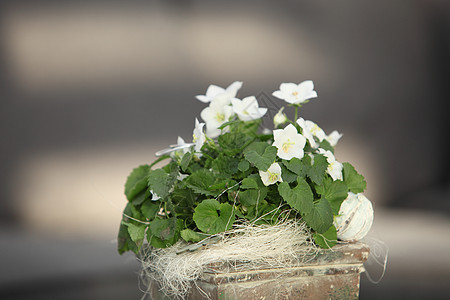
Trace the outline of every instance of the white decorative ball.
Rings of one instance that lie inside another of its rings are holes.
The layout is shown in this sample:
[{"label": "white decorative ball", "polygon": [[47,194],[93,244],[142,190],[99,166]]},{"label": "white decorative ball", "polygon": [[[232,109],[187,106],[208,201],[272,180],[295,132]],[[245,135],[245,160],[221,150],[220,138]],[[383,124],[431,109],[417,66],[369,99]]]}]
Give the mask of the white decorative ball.
[{"label": "white decorative ball", "polygon": [[346,200],[344,200],[340,208],[339,215],[334,220],[334,224],[337,230],[337,235],[338,239],[346,241],[354,241],[362,239],[369,231],[372,225],[374,216],[372,204],[363,194],[356,194],[349,192]]}]

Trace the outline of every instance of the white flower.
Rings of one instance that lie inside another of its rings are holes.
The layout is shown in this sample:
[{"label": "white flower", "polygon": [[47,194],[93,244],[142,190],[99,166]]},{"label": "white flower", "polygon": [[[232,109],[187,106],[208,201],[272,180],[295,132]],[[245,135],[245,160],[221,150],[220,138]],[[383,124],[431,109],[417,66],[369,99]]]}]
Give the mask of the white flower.
[{"label": "white flower", "polygon": [[176,145],[171,145],[171,148],[178,149],[170,153],[170,156],[173,157],[181,157],[188,152],[192,146],[192,144],[188,143],[185,142],[184,139],[179,136],[178,136]]},{"label": "white flower", "polygon": [[328,141],[332,147],[336,146],[338,141],[343,135],[336,131],[333,131],[328,137],[323,130],[315,123],[311,121],[302,119],[304,118],[299,118],[296,122],[302,129],[302,133],[308,140],[312,148],[318,148],[319,146],[314,137],[316,137],[320,143],[324,140]]},{"label": "white flower", "polygon": [[261,133],[264,135],[272,135],[273,132],[271,132],[273,131],[267,128],[263,128]]},{"label": "white flower", "polygon": [[266,172],[260,170],[259,173],[262,181],[265,186],[267,186],[275,183],[276,182],[283,182],[283,181],[281,177],[281,168],[279,164],[275,162],[270,166]]},{"label": "white flower", "polygon": [[177,176],[177,180],[180,181],[182,181],[190,175],[184,174],[183,174],[179,172]]},{"label": "white flower", "polygon": [[151,201],[156,201],[160,199],[160,197],[154,192],[152,191],[154,190],[150,190],[150,192],[152,195]]},{"label": "white flower", "polygon": [[205,123],[199,123],[198,119],[196,117],[195,122],[195,127],[193,131],[193,138],[194,148],[196,152],[200,152],[201,149],[206,140],[206,137],[203,131],[203,126],[204,128]]},{"label": "white flower", "polygon": [[[180,146],[187,145],[189,144],[185,143],[184,139],[179,136],[178,135],[177,142],[177,146]],[[189,152],[189,147],[186,147],[182,149],[183,153],[184,154],[188,152]]]},{"label": "white flower", "polygon": [[317,124],[313,122],[308,120],[304,120],[303,118],[299,118],[296,122],[302,129],[302,133],[308,140],[312,148],[317,148],[320,146],[319,145],[314,138],[315,137],[316,137],[321,141],[326,138],[326,134],[325,133]]},{"label": "white flower", "polygon": [[277,127],[287,122],[288,120],[286,114],[283,113],[284,107],[281,107],[281,108],[274,117],[273,120],[274,126]]},{"label": "white flower", "polygon": [[220,127],[223,123],[227,122],[232,115],[233,114],[233,110],[231,106],[229,106],[231,99],[228,94],[219,94],[212,100],[209,106],[202,110],[201,114],[201,118],[205,121],[207,129],[206,131],[207,137],[214,138],[220,135],[221,131],[218,127]]},{"label": "white flower", "polygon": [[298,133],[296,128],[292,124],[288,124],[284,129],[273,130],[274,139],[273,146],[277,147],[278,151],[277,152],[278,157],[288,160],[292,159],[294,157],[301,159],[304,155],[303,149],[306,143],[305,137]]},{"label": "white flower", "polygon": [[238,116],[240,120],[244,121],[248,121],[255,120],[260,118],[267,112],[267,108],[259,108],[257,100],[254,96],[250,96],[240,100],[236,98],[231,99],[232,106],[233,110]]},{"label": "white flower", "polygon": [[307,80],[300,83],[298,85],[294,83],[282,83],[279,90],[272,93],[272,95],[287,102],[291,104],[300,104],[305,102],[306,100],[317,97],[317,93],[314,90],[314,85],[311,80]]},{"label": "white flower", "polygon": [[331,151],[326,151],[323,149],[319,148],[319,153],[324,155],[326,157],[329,164],[327,168],[327,173],[331,176],[334,181],[337,180],[343,180],[343,175],[342,173],[343,167],[342,163],[338,162]]},{"label": "white flower", "polygon": [[324,138],[330,143],[330,145],[334,147],[342,136],[344,135],[342,134],[341,134],[335,130],[329,135]]},{"label": "white flower", "polygon": [[210,102],[218,95],[223,93],[227,93],[232,99],[236,96],[237,92],[242,86],[242,82],[238,81],[235,81],[229,86],[225,89],[215,85],[210,85],[207,90],[205,95],[197,95],[196,98],[201,101],[205,103],[209,103]]}]

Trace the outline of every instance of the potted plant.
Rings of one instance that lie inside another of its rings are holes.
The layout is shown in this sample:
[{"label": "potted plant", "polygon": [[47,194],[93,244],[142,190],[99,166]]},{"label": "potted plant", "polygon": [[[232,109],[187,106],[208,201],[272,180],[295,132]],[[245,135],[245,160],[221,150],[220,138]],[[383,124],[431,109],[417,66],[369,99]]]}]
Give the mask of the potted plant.
[{"label": "potted plant", "polygon": [[[267,114],[267,108],[261,108],[255,97],[235,98],[243,82],[235,82],[225,89],[214,85],[209,86],[205,95],[197,95],[197,99],[209,105],[200,113],[203,123],[195,119],[192,143],[187,143],[179,137],[176,145],[157,153],[158,159],[151,164],[145,164],[133,169],[125,184],[125,194],[128,202],[124,210],[118,237],[119,254],[129,251],[136,253],[143,263],[143,276],[149,292],[156,298],[162,295],[181,298],[248,299],[270,295],[275,298],[322,297],[328,298],[334,295],[357,296],[362,262],[367,258],[368,250],[364,245],[348,243],[362,239],[370,228],[373,218],[372,204],[362,193],[366,187],[366,182],[350,163],[341,163],[334,157],[334,148],[342,135],[336,131],[327,134],[316,124],[299,116],[299,108],[317,97],[313,82],[308,80],[299,84],[283,83],[273,95],[294,109],[294,120],[289,120],[282,107],[273,118],[274,130],[261,129],[261,118]],[[163,167],[155,168],[156,163],[167,161]]]}]

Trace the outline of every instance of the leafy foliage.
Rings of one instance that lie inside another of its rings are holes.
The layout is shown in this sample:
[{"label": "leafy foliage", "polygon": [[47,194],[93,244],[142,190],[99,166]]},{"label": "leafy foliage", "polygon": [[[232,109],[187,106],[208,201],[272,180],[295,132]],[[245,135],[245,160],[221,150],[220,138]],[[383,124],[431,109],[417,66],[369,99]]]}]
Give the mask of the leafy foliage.
[{"label": "leafy foliage", "polygon": [[348,194],[348,188],[346,184],[342,181],[338,180],[334,181],[330,178],[326,178],[321,186],[316,186],[316,191],[324,197],[329,202],[334,214],[338,215],[340,207],[343,201],[347,198]]},{"label": "leafy foliage", "polygon": [[[192,147],[185,153],[179,151],[172,155],[164,155],[151,164],[142,165],[132,170],[125,183],[125,195],[128,201],[120,224],[118,238],[118,249],[120,254],[129,251],[137,253],[145,242],[156,248],[169,247],[181,239],[187,242],[198,242],[207,237],[230,229],[236,221],[243,219],[258,224],[273,224],[280,216],[304,220],[312,231],[315,243],[324,249],[336,244],[337,236],[336,229],[333,225],[333,217],[339,214],[341,204],[347,197],[349,192],[358,193],[363,192],[366,187],[366,182],[350,163],[343,163],[343,180],[333,180],[328,171],[329,164],[321,149],[334,152],[334,148],[326,139],[319,141],[320,149],[316,149],[307,144],[304,149],[304,156],[300,158],[294,157],[289,160],[282,159],[277,156],[278,149],[272,145],[274,141],[273,134],[259,134],[260,120],[244,121],[235,118],[229,120],[221,126],[222,134],[215,140],[207,138],[198,154]],[[281,180],[265,187],[261,179],[261,172],[267,172],[269,167],[275,162],[281,167]],[[153,169],[155,165],[164,160],[169,160],[165,166]],[[290,208],[290,213],[281,212],[286,208]]]},{"label": "leafy foliage", "polygon": [[349,163],[345,162],[347,163],[343,163],[343,173],[344,181],[348,187],[351,192],[356,193],[360,193],[364,191],[366,187],[366,182],[363,176],[357,172],[353,166]]},{"label": "leafy foliage", "polygon": [[210,234],[214,234],[222,232],[231,228],[234,222],[235,218],[233,208],[229,203],[220,203],[216,200],[212,199],[206,199],[196,207],[193,216],[193,218],[197,226],[202,232]]},{"label": "leafy foliage", "polygon": [[147,179],[150,168],[148,165],[143,165],[136,168],[134,169],[128,177],[125,186],[125,194],[128,200],[130,201],[134,199],[137,195],[145,189],[147,188]]},{"label": "leafy foliage", "polygon": [[316,232],[313,236],[315,243],[321,247],[322,248],[327,249],[332,247],[337,244],[337,231],[335,227],[336,226],[331,226],[327,231],[322,234]]},{"label": "leafy foliage", "polygon": [[[258,169],[262,171],[267,171],[270,165],[275,161],[277,150],[274,146],[269,146],[265,143],[257,143],[253,144],[254,146],[254,150],[250,150],[246,151],[244,155],[248,162],[252,164]],[[265,149],[262,151],[260,150]]]},{"label": "leafy foliage", "polygon": [[288,183],[284,182],[280,183],[278,187],[279,193],[288,204],[303,215],[308,214],[313,207],[313,198],[314,200],[313,194],[309,185],[303,178],[298,178],[297,186],[291,189]]}]

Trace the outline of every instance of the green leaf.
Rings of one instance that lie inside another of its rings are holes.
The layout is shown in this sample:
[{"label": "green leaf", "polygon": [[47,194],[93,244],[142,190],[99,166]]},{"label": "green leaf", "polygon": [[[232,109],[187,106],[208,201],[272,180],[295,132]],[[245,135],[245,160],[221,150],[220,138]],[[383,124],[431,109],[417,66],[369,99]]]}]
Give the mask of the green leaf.
[{"label": "green leaf", "polygon": [[164,160],[169,159],[172,157],[169,155],[164,155],[162,156],[157,159],[151,164],[150,165],[149,167],[151,168],[157,164],[158,163]]},{"label": "green leaf", "polygon": [[195,243],[200,241],[204,239],[209,236],[203,233],[197,232],[193,230],[189,229],[185,229],[180,232],[181,236],[181,238],[187,242],[193,242]]},{"label": "green leaf", "polygon": [[238,123],[240,121],[237,119],[233,120],[232,120],[224,123],[220,126],[217,128],[221,130],[226,129],[224,128],[230,125]]},{"label": "green leaf", "polygon": [[243,189],[258,189],[258,187],[259,187],[257,182],[254,178],[250,177],[243,179],[240,187]]},{"label": "green leaf", "polygon": [[260,170],[265,171],[269,168],[271,164],[275,161],[277,152],[277,148],[273,146],[270,146],[266,147],[263,154],[259,154],[257,151],[253,150],[248,151],[244,153],[245,158],[257,168]]},{"label": "green leaf", "polygon": [[175,188],[173,192],[171,193],[170,197],[174,205],[178,208],[189,208],[189,212],[194,205],[195,200],[197,196],[193,193],[193,191],[187,188]]},{"label": "green leaf", "polygon": [[128,227],[126,223],[122,221],[120,225],[118,236],[118,250],[119,254],[122,254],[128,251],[131,251],[137,254],[139,250],[139,248],[132,240],[128,231]]},{"label": "green leaf", "polygon": [[[252,192],[246,191],[240,191],[239,194],[240,201],[244,206],[254,205],[258,201],[264,200],[268,192],[268,188],[262,182],[260,178],[259,174],[252,174],[246,178],[244,178],[241,184],[240,188],[243,189],[252,190]],[[234,198],[231,200],[234,201]]]},{"label": "green leaf", "polygon": [[130,235],[128,230],[129,222],[134,222],[127,217],[129,216],[133,216],[133,212],[137,209],[130,203],[128,203],[125,208],[123,212],[122,220],[120,224],[119,232],[118,237],[118,250],[119,254],[123,254],[124,252],[131,251],[137,254],[139,251],[139,247],[132,239]]},{"label": "green leaf", "polygon": [[317,232],[320,233],[324,233],[329,229],[333,222],[333,213],[330,205],[328,201],[324,198],[320,198],[316,204],[315,202],[312,209],[307,213],[302,214],[302,218],[304,219],[308,226],[309,226]]},{"label": "green leaf", "polygon": [[339,213],[340,207],[343,201],[347,198],[348,194],[348,189],[346,185],[343,181],[338,180],[334,181],[328,177],[323,181],[323,185],[316,187],[316,192],[320,194],[329,201],[331,207],[334,215],[336,215]]},{"label": "green leaf", "polygon": [[261,200],[264,198],[261,198],[261,192],[260,190],[252,189],[251,190],[241,191],[239,193],[239,200],[242,205],[247,206],[252,206],[256,204],[259,198],[260,201]]},{"label": "green leaf", "polygon": [[262,155],[267,147],[269,147],[269,144],[266,142],[253,142],[244,149],[244,154],[251,151],[255,151],[259,154]]},{"label": "green leaf", "polygon": [[314,164],[307,170],[307,174],[310,179],[315,183],[317,184],[321,184],[324,178],[326,170],[327,170],[328,164],[327,158],[323,155],[317,153],[314,157]]},{"label": "green leaf", "polygon": [[311,160],[309,156],[307,155],[301,160],[297,158],[293,158],[289,161],[283,160],[283,165],[290,171],[296,174],[301,177],[303,177],[306,175],[306,171],[311,167]]},{"label": "green leaf", "polygon": [[238,165],[238,169],[242,172],[244,172],[248,170],[250,166],[249,162],[246,160],[241,160]]},{"label": "green leaf", "polygon": [[257,120],[241,122],[239,122],[235,125],[233,125],[233,126],[237,132],[243,133],[250,136],[255,137],[257,136],[257,132],[259,127],[261,123],[261,119],[257,119]]},{"label": "green leaf", "polygon": [[134,218],[135,219],[139,220],[144,221],[144,218],[139,209],[133,205],[130,206],[131,215],[128,215]]},{"label": "green leaf", "polygon": [[158,212],[160,208],[159,209],[159,205],[152,201],[150,200],[148,200],[144,202],[141,207],[141,212],[145,218],[146,217],[149,220],[153,220]]},{"label": "green leaf", "polygon": [[204,169],[200,169],[189,176],[185,180],[186,186],[196,193],[205,195],[210,196],[216,196],[217,192],[211,191],[211,186],[213,186],[215,182],[215,178],[213,173],[208,170]]},{"label": "green leaf", "polygon": [[284,164],[280,164],[282,172],[282,174],[281,175],[284,182],[291,183],[297,180],[297,174],[288,170]]},{"label": "green leaf", "polygon": [[312,210],[313,206],[313,199],[314,197],[311,189],[308,183],[302,178],[298,178],[298,184],[292,190],[287,182],[283,182],[278,185],[278,189],[279,193],[282,197],[290,206],[298,211],[302,214],[308,214]]},{"label": "green leaf", "polygon": [[220,154],[212,163],[212,169],[217,172],[220,176],[221,177],[230,177],[235,173],[238,171],[238,166],[239,160],[236,158],[224,155],[225,154]]},{"label": "green leaf", "polygon": [[260,220],[255,222],[255,224],[274,224],[279,220],[278,218],[280,214],[281,209],[277,209],[278,206],[277,206],[273,204],[268,204],[266,200],[265,202],[264,199],[261,203],[260,207],[258,207],[258,211],[256,214],[258,218],[262,218]]},{"label": "green leaf", "polygon": [[344,164],[343,162],[343,176],[345,184],[347,185],[350,191],[356,194],[361,193],[365,190],[366,186],[366,182],[363,176],[357,172],[353,166],[349,163],[345,162]]},{"label": "green leaf", "polygon": [[[151,224],[147,233],[147,239],[152,246],[158,248],[165,248],[170,246],[174,244],[179,240],[180,236],[180,232],[183,228],[184,224],[183,220],[179,219],[172,218],[170,219],[155,219]],[[167,221],[157,223],[153,226],[155,231],[152,230],[152,223],[157,220],[165,220]],[[168,225],[168,227],[164,229],[164,225]]]},{"label": "green leaf", "polygon": [[150,224],[150,229],[153,235],[164,241],[170,240],[174,237],[177,230],[177,224],[178,220],[175,218],[166,219],[156,218]]},{"label": "green leaf", "polygon": [[[271,221],[275,216],[275,212],[269,213],[273,210],[278,207],[276,205],[270,204],[266,201],[262,200],[255,204],[257,205],[249,206],[248,209],[247,213],[245,217],[253,222],[256,218],[261,218],[261,221],[256,222],[255,224],[267,224],[270,223],[266,221]],[[267,213],[268,213],[265,217],[261,217]]]},{"label": "green leaf", "polygon": [[146,226],[145,224],[140,224],[136,225],[132,223],[128,223],[128,232],[130,236],[132,241],[137,245],[139,246],[142,245],[143,240],[145,236],[145,232]]},{"label": "green leaf", "polygon": [[193,154],[192,152],[188,152],[183,155],[183,156],[180,163],[180,166],[183,172],[185,172],[193,156]]},{"label": "green leaf", "polygon": [[197,226],[202,232],[210,234],[214,234],[222,232],[231,229],[233,223],[235,219],[235,215],[233,207],[227,203],[220,203],[213,199],[208,199],[203,201],[196,207],[194,212],[193,219]]},{"label": "green leaf", "polygon": [[142,165],[132,170],[131,174],[128,177],[125,186],[125,194],[128,200],[130,201],[142,191],[147,188],[147,178],[150,168],[150,166],[146,165]]},{"label": "green leaf", "polygon": [[222,149],[224,153],[228,155],[233,156],[242,152],[243,149],[249,140],[248,136],[242,133],[237,132],[229,132],[224,134],[223,134],[218,137],[218,143],[219,145]]},{"label": "green leaf", "polygon": [[332,225],[327,231],[322,234],[318,233],[314,233],[313,236],[315,243],[324,249],[328,249],[332,247],[337,244],[337,232],[336,227]]},{"label": "green leaf", "polygon": [[320,142],[319,147],[325,150],[332,151],[330,152],[334,153],[334,147],[332,146],[331,145],[328,141],[324,139]]},{"label": "green leaf", "polygon": [[150,227],[152,234],[156,236],[162,240],[167,240],[173,237],[174,233],[175,233],[170,226],[173,222],[169,219],[164,219],[156,218],[151,222]]},{"label": "green leaf", "polygon": [[137,195],[135,196],[131,202],[134,206],[140,205],[141,204],[152,195],[151,194],[147,189],[142,191]]},{"label": "green leaf", "polygon": [[172,175],[167,173],[163,170],[162,169],[158,169],[156,170],[151,170],[148,177],[148,183],[149,189],[153,191],[155,193],[161,198],[165,198],[169,193],[169,192],[173,185],[175,179]]},{"label": "green leaf", "polygon": [[301,160],[297,158],[293,158],[289,161],[283,161],[283,165],[290,171],[296,174],[300,177],[308,176],[311,180],[317,184],[321,184],[325,176],[328,165],[328,162],[325,156],[317,153],[314,157],[314,164],[311,163],[311,158],[309,155],[305,155]]}]

